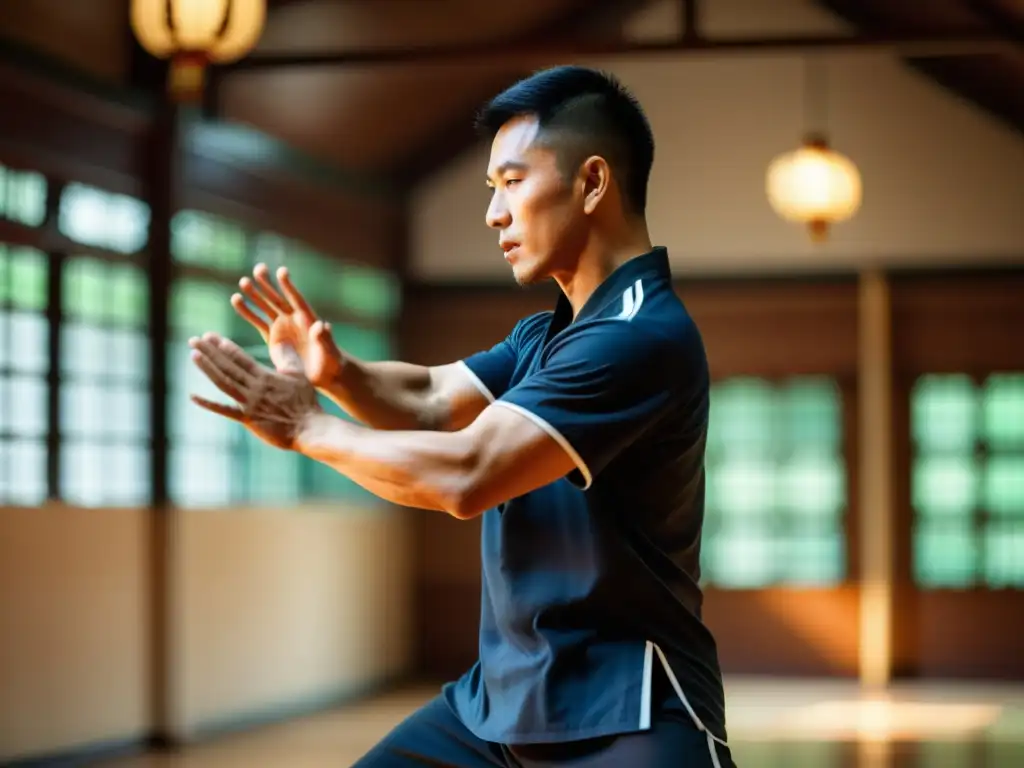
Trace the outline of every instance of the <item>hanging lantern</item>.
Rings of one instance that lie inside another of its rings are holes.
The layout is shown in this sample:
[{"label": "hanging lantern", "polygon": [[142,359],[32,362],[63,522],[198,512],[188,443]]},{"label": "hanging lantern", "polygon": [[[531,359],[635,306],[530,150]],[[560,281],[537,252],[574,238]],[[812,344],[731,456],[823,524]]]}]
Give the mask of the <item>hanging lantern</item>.
[{"label": "hanging lantern", "polygon": [[179,100],[195,100],[202,92],[206,67],[212,63],[226,63],[243,57],[255,46],[262,32],[266,15],[266,0],[131,0],[131,25],[140,45],[156,58],[171,59],[169,88]]},{"label": "hanging lantern", "polygon": [[766,188],[769,202],[777,214],[784,219],[805,224],[813,241],[822,242],[827,239],[829,228],[832,224],[851,218],[861,206],[862,186],[860,174],[853,162],[843,155],[830,149],[823,137],[809,137],[800,148],[777,157],[769,166],[766,177]]}]

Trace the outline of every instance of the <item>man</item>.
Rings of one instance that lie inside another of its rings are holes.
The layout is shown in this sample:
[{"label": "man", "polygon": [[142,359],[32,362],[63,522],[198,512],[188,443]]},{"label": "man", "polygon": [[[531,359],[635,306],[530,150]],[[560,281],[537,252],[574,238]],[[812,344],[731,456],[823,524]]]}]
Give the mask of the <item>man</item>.
[{"label": "man", "polygon": [[[192,341],[198,366],[242,407],[229,407],[196,398],[197,404],[244,423],[265,441],[323,462],[388,501],[482,520],[483,591],[478,662],[356,764],[361,768],[397,768],[409,766],[630,768],[733,765],[725,740],[724,697],[714,641],[700,619],[699,558],[704,499],[704,449],[708,418],[708,368],[699,332],[674,292],[666,250],[652,247],[644,216],[654,143],[647,120],[632,96],[612,78],[583,67],[562,67],[536,73],[498,96],[483,110],[479,124],[492,143],[487,182],[493,193],[486,215],[517,281],[524,286],[553,278],[563,290],[555,310],[524,318],[497,346],[451,365],[429,368],[395,362],[367,363],[342,353],[282,269],[277,291],[263,266],[239,284],[259,315],[237,294],[231,302],[268,340],[277,372],[259,366],[231,342],[211,334]],[[314,387],[326,393],[363,426],[327,415],[318,408]]]}]

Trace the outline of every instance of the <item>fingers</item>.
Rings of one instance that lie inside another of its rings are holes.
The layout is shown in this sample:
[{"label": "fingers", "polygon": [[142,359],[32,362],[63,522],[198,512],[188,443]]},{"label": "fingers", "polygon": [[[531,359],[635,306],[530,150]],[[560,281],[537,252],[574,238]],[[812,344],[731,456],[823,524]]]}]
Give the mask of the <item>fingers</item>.
[{"label": "fingers", "polygon": [[244,422],[244,414],[240,409],[233,407],[217,403],[195,395],[191,395],[190,398],[195,404],[205,409],[214,413],[239,422]]},{"label": "fingers", "polygon": [[315,313],[302,295],[295,287],[290,278],[290,275],[286,267],[280,267],[277,272],[277,279],[287,299],[295,310],[301,311],[311,318],[315,317]]},{"label": "fingers", "polygon": [[292,306],[278,292],[275,287],[270,283],[269,270],[266,265],[261,263],[255,266],[253,274],[256,282],[261,290],[263,297],[278,311],[273,315],[280,314],[290,314],[293,310]]},{"label": "fingers", "polygon": [[263,367],[258,363],[236,343],[230,339],[213,334],[206,334],[205,339],[210,343],[215,345],[222,352],[241,370],[250,375],[258,375]]},{"label": "fingers", "polygon": [[[245,320],[255,327],[265,340],[269,334],[269,324],[249,308],[241,294],[236,293],[232,295],[230,302],[235,311]],[[244,278],[239,282],[244,292],[247,287],[251,290],[251,282]],[[256,299],[249,298],[256,304]]]},{"label": "fingers", "polygon": [[230,377],[207,356],[198,350],[192,353],[192,360],[196,365],[217,388],[237,402],[245,405],[246,399],[244,387]]},{"label": "fingers", "polygon": [[239,403],[246,404],[255,377],[259,374],[258,365],[247,356],[238,346],[226,339],[222,339],[215,334],[207,334],[202,338],[192,338],[189,342],[194,351],[192,357],[197,366],[220,390]]}]

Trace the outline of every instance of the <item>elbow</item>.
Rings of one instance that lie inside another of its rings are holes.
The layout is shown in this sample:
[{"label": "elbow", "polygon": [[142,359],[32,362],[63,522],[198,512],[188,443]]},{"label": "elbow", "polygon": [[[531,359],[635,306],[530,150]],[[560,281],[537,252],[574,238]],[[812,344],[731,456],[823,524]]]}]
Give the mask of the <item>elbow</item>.
[{"label": "elbow", "polygon": [[449,484],[448,491],[444,495],[442,506],[448,515],[458,520],[471,520],[480,516],[491,506],[487,501],[487,496],[485,480],[486,476],[482,451],[472,448],[461,453],[454,481]]},{"label": "elbow", "polygon": [[479,484],[471,478],[467,478],[457,484],[456,488],[446,495],[443,505],[444,509],[448,515],[458,520],[465,521],[475,519],[484,513],[488,507],[483,501],[483,496],[480,492]]}]

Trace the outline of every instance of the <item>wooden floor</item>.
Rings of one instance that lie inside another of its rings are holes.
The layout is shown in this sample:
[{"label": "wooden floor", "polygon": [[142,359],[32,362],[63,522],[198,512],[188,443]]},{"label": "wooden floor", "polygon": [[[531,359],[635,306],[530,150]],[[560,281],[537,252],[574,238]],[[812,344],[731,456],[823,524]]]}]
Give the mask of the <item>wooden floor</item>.
[{"label": "wooden floor", "polygon": [[[898,687],[883,697],[863,694],[850,684],[833,682],[790,682],[775,680],[730,680],[727,687],[729,728],[734,756],[742,768],[1024,768],[1024,686],[928,686]],[[100,763],[101,768],[336,768],[349,766],[401,719],[437,692],[435,687],[405,690],[332,711],[193,746],[172,754],[145,755]]]}]

